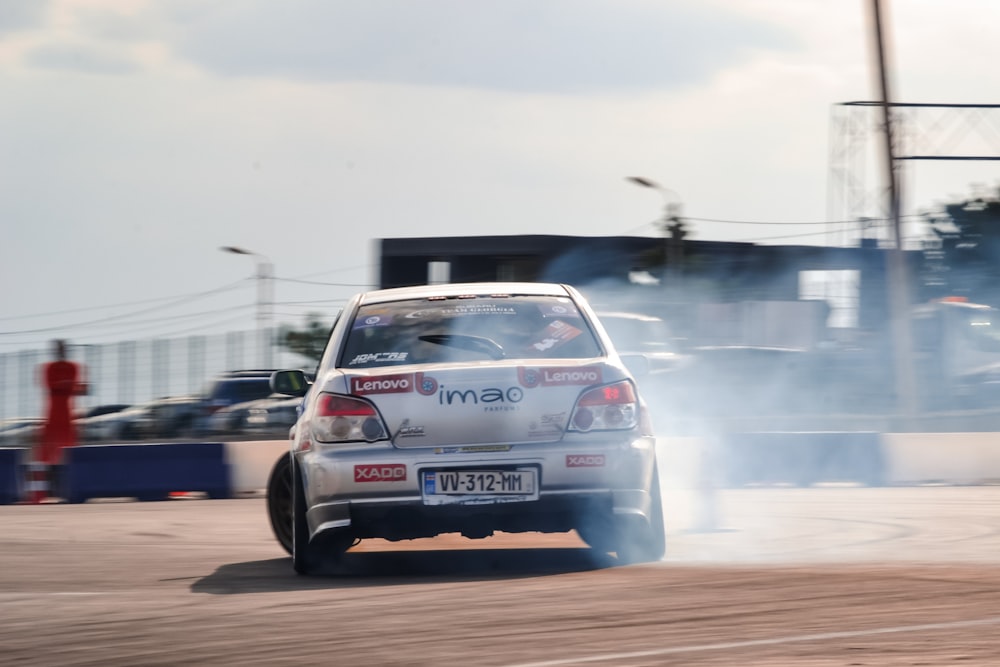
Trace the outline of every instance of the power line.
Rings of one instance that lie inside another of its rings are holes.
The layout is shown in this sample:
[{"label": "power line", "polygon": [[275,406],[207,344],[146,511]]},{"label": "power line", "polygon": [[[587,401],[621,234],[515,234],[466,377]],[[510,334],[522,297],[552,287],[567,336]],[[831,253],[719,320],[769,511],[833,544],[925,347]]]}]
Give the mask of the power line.
[{"label": "power line", "polygon": [[[23,315],[0,317],[0,321],[13,321],[45,318],[76,313],[106,310],[139,304],[157,304],[164,301],[173,301],[173,303],[110,316],[73,325],[45,327],[15,331],[0,331],[0,335],[43,333],[57,331],[62,329],[121,319],[168,307],[188,300],[193,301],[203,297],[246,286],[253,276],[207,291],[160,297],[103,305],[77,308]],[[372,284],[322,282],[305,280],[300,278],[283,278],[275,276],[272,279],[277,281],[338,287],[361,288],[366,289],[371,288]],[[308,275],[321,275],[328,272]],[[363,266],[351,268],[366,268]]]},{"label": "power line", "polygon": [[274,277],[273,279],[277,281],[304,284],[341,287],[362,288],[369,288],[373,286],[369,283],[362,284],[352,283],[339,283],[323,282],[300,279]]},{"label": "power line", "polygon": [[[129,323],[125,326],[119,325],[109,325],[101,323],[80,327],[84,329],[88,328],[97,329],[97,332],[80,333],[75,337],[80,340],[86,340],[102,334],[98,333],[113,326],[115,333],[122,335],[132,335],[166,326],[194,318],[215,315],[222,313],[236,311],[245,311],[253,308],[252,303],[224,308],[143,320]],[[0,341],[0,346],[22,345],[27,343],[23,340],[8,340]],[[68,331],[77,328],[72,325],[55,329],[61,331]],[[233,319],[238,319],[246,316],[242,314]],[[213,326],[209,324],[201,327]]]},{"label": "power line", "polygon": [[202,324],[196,327],[191,327],[180,330],[175,330],[158,334],[161,337],[173,337],[195,332],[201,332],[208,328],[216,327],[243,319],[245,319],[245,315],[237,315],[239,316],[227,318],[222,320],[216,320],[208,324]]},{"label": "power line", "polygon": [[370,264],[366,264],[350,267],[343,267],[331,270],[300,275],[296,277],[300,279],[308,278],[335,273],[358,270],[359,269],[369,269],[373,266]]},{"label": "power line", "polygon": [[308,300],[302,301],[287,301],[275,302],[275,305],[286,306],[320,304],[339,303],[345,303],[350,299],[346,298],[341,298],[337,299]]},{"label": "power line", "polygon": [[248,279],[241,280],[206,292],[197,292],[181,295],[175,295],[151,298],[100,306],[93,306],[25,315],[0,317],[0,321],[5,321],[40,318],[59,315],[98,310],[104,310],[139,304],[146,304],[175,299],[190,297],[198,297],[236,288]]},{"label": "power line", "polygon": [[[890,219],[882,217],[867,217],[859,219],[832,221],[757,221],[724,219],[706,218],[683,216],[682,220],[686,221],[705,222],[729,224],[762,225],[836,225],[840,224],[845,225],[851,225],[858,224],[862,222],[886,222]],[[900,217],[907,218],[924,218],[923,214],[909,214]]]},{"label": "power line", "polygon": [[[867,217],[850,220],[826,221],[776,221],[742,220],[681,216],[680,220],[684,222],[700,222],[726,224],[770,226],[801,225],[813,226],[826,225],[856,225],[864,223],[887,223],[889,218],[879,217]],[[634,233],[652,226],[662,226],[664,220],[658,219],[630,229],[625,233]],[[926,219],[926,214],[922,213],[904,215],[900,218],[922,220]],[[772,237],[777,239],[786,237]]]},{"label": "power line", "polygon": [[[130,322],[124,327],[120,329],[120,325],[115,325],[116,331],[123,333],[146,330],[172,323],[207,316],[216,315],[222,313],[237,311],[247,311],[253,308],[253,304],[242,304],[223,308],[217,308],[210,310],[162,317]],[[104,325],[97,325],[98,328],[108,328]]]},{"label": "power line", "polygon": [[809,232],[794,234],[775,236],[753,238],[749,239],[745,239],[746,242],[757,243],[755,242],[797,238],[821,236],[827,235],[832,232],[825,230],[818,232]]}]

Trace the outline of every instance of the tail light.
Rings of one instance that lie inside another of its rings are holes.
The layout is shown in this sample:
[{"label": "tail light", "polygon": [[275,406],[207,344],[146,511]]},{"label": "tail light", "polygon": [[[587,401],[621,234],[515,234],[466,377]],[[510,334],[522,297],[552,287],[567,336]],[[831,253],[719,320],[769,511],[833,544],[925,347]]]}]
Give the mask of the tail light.
[{"label": "tail light", "polygon": [[340,442],[361,441],[372,442],[386,438],[386,430],[380,417],[373,405],[362,399],[341,395],[324,393],[319,396],[311,422],[312,435],[315,440],[321,442]]},{"label": "tail light", "polygon": [[640,422],[640,407],[633,384],[629,380],[599,387],[586,391],[578,400],[570,420],[570,430],[584,432],[596,430],[633,430]]}]

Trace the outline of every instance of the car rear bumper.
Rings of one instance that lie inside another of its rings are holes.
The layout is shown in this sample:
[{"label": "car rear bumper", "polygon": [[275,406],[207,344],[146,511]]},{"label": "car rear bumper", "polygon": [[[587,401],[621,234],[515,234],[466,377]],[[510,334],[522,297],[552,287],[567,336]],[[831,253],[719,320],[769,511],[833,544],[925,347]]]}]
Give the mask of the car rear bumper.
[{"label": "car rear bumper", "polygon": [[[456,531],[470,537],[485,537],[495,532],[566,532],[586,521],[626,514],[649,517],[655,454],[654,438],[640,437],[608,445],[607,441],[584,441],[520,445],[501,456],[487,452],[462,454],[439,450],[401,451],[392,448],[330,452],[315,451],[298,454],[303,475],[308,508],[306,517],[312,539],[332,531],[349,531],[357,538],[412,539]],[[538,499],[510,502],[437,505],[426,503],[422,491],[422,481],[425,471],[530,468],[538,470]],[[358,479],[359,470],[366,473],[373,465],[386,478]]]},{"label": "car rear bumper", "polygon": [[487,537],[495,532],[568,532],[586,522],[609,520],[616,515],[650,516],[651,494],[643,489],[545,494],[533,501],[471,506],[426,506],[419,498],[384,502],[345,501],[326,503],[312,507],[307,514],[312,539],[333,531],[350,530],[355,537],[397,540],[431,537],[443,533],[461,533],[469,537]]}]

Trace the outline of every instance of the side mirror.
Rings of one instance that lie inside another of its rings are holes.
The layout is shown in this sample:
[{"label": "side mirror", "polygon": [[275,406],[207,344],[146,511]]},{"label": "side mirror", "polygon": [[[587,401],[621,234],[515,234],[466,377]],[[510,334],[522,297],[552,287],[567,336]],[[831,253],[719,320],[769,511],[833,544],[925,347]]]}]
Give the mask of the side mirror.
[{"label": "side mirror", "polygon": [[297,397],[301,397],[305,395],[310,387],[303,370],[282,370],[272,373],[269,382],[272,392]]}]

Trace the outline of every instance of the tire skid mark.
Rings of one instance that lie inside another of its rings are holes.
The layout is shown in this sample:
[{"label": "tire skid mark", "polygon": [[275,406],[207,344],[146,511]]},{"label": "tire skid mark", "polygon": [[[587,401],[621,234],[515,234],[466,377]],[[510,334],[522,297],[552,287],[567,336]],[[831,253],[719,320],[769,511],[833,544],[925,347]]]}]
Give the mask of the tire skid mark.
[{"label": "tire skid mark", "polygon": [[557,667],[565,665],[606,662],[618,662],[622,660],[653,657],[675,654],[737,649],[793,643],[800,643],[901,633],[920,632],[992,625],[1000,625],[1000,616],[981,619],[901,626],[850,631],[840,631],[750,640],[671,647],[656,649],[608,654],[583,656],[545,661],[510,664],[505,667]]}]

